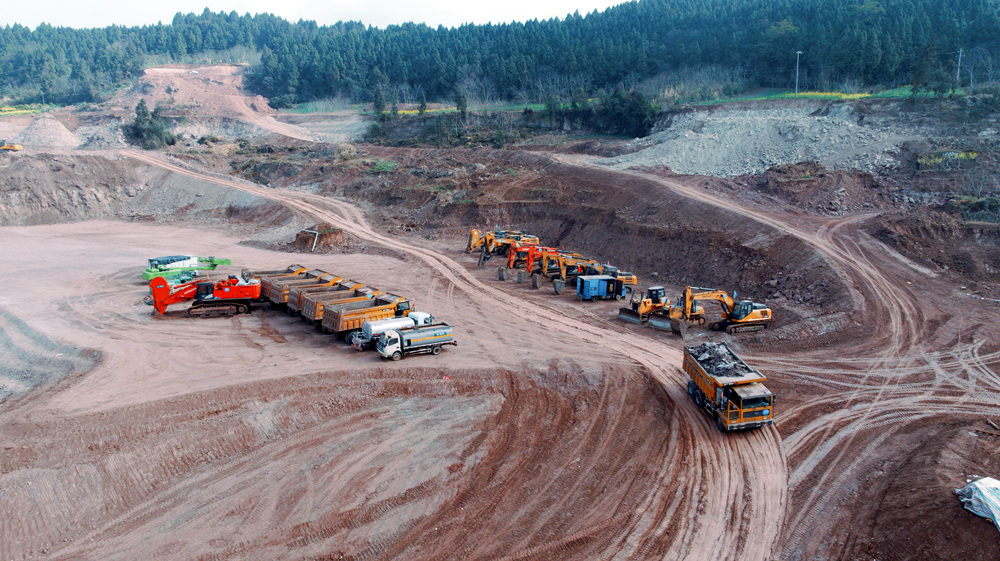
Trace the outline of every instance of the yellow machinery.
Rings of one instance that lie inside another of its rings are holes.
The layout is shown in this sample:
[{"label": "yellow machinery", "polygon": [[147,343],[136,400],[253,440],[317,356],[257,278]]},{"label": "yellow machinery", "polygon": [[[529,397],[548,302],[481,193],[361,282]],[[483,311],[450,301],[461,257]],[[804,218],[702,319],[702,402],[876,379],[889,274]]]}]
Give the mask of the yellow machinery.
[{"label": "yellow machinery", "polygon": [[483,233],[476,229],[472,229],[470,234],[466,250],[469,254],[481,248],[482,252],[478,265],[480,269],[493,254],[505,255],[512,244],[539,244],[538,237],[519,230],[499,230]]},{"label": "yellow machinery", "polygon": [[767,377],[752,368],[725,343],[708,342],[695,346],[684,346],[683,369],[691,378],[687,384],[687,391],[697,406],[708,412],[714,420],[719,430],[725,432],[773,425],[774,409],[774,395],[763,383]]},{"label": "yellow machinery", "polygon": [[0,146],[0,150],[9,151],[19,151],[23,149],[22,145],[17,144],[13,144],[4,142]]},{"label": "yellow machinery", "polygon": [[607,275],[621,280],[629,292],[633,292],[634,288],[638,283],[637,277],[633,273],[619,271],[617,267],[607,264],[602,264],[594,259],[587,258],[578,253],[561,250],[557,251],[543,251],[541,255],[540,269],[532,275],[532,286],[540,289],[542,279],[551,279],[555,293],[559,295],[567,283],[574,284],[577,277],[585,275]]},{"label": "yellow machinery", "polygon": [[[670,309],[668,316],[671,331],[683,337],[688,326],[693,323],[705,324],[704,310],[699,313],[698,301],[718,301],[723,311],[723,318],[710,324],[711,330],[724,330],[729,334],[760,331],[767,328],[772,319],[771,311],[766,305],[747,300],[736,300],[722,290],[687,286],[680,299]],[[651,316],[650,323],[658,327],[663,326],[654,324],[654,320]]]},{"label": "yellow machinery", "polygon": [[665,288],[662,286],[652,286],[638,296],[634,295],[628,308],[619,308],[619,318],[628,322],[640,324],[646,322],[652,313],[662,310],[665,307],[670,306],[671,302],[665,298]]}]

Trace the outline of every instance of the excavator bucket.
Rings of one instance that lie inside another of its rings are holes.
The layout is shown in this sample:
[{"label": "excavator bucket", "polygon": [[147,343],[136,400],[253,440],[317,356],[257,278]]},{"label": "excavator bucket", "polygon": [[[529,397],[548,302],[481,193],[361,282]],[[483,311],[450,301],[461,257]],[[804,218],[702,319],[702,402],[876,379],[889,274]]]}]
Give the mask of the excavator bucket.
[{"label": "excavator bucket", "polygon": [[684,339],[686,334],[687,328],[687,323],[683,321],[679,320],[670,320],[670,328],[673,333]]},{"label": "excavator bucket", "polygon": [[630,308],[619,308],[619,318],[627,322],[632,323],[639,324],[643,323],[643,319],[642,315],[635,311]]}]

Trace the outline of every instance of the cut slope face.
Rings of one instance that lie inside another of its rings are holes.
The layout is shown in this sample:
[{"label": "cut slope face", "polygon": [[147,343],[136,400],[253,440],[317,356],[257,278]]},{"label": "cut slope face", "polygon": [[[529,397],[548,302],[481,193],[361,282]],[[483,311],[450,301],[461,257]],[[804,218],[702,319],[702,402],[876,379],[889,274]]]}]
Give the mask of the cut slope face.
[{"label": "cut slope face", "polygon": [[116,95],[108,104],[124,113],[131,113],[140,100],[144,100],[150,109],[160,104],[176,108],[189,108],[196,121],[210,121],[214,119],[232,119],[248,123],[259,130],[247,130],[246,136],[259,136],[263,134],[272,133],[298,140],[314,140],[313,135],[296,126],[276,121],[273,117],[277,112],[270,107],[266,98],[243,90],[243,78],[247,65],[215,65],[209,66],[173,65],[146,69],[142,77],[130,88]]}]

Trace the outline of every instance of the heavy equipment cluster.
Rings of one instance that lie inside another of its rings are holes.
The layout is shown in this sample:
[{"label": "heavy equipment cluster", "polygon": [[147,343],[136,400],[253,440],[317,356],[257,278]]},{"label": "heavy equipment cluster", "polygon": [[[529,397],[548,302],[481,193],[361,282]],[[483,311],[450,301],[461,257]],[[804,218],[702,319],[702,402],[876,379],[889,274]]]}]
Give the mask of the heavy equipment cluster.
[{"label": "heavy equipment cluster", "polygon": [[621,299],[633,292],[639,281],[634,274],[622,271],[616,267],[573,251],[562,248],[542,246],[538,237],[519,231],[497,230],[483,234],[475,228],[470,233],[466,251],[470,254],[480,249],[479,268],[494,256],[504,256],[506,263],[498,269],[497,279],[503,281],[515,277],[518,283],[530,282],[532,287],[538,289],[546,282],[550,283],[555,294],[560,294],[567,284],[576,288],[578,297],[585,300]]},{"label": "heavy equipment cluster", "polygon": [[444,345],[457,345],[450,324],[436,321],[430,314],[416,311],[410,300],[402,296],[386,292],[320,269],[311,269],[298,265],[292,265],[284,269],[270,270],[243,269],[239,276],[231,275],[224,280],[213,281],[201,278],[173,285],[160,275],[150,280],[150,298],[148,302],[160,316],[165,313],[168,306],[191,301],[187,313],[189,317],[217,317],[248,313],[254,305],[269,304],[314,325],[326,333],[334,334],[359,350],[377,349],[383,357],[398,360],[409,354],[439,354]]},{"label": "heavy equipment cluster", "polygon": [[716,301],[722,309],[722,317],[709,323],[711,330],[725,331],[730,334],[752,332],[765,329],[771,322],[771,311],[766,305],[747,300],[738,300],[719,289],[688,286],[676,300],[668,300],[664,286],[653,286],[636,295],[638,280],[634,274],[622,271],[616,267],[563,248],[542,246],[538,237],[519,230],[496,230],[484,233],[474,228],[470,233],[466,250],[469,254],[480,250],[479,268],[494,256],[503,256],[507,262],[497,270],[497,280],[504,281],[514,277],[520,283],[530,282],[532,288],[539,288],[546,282],[551,283],[555,294],[560,294],[568,283],[575,287],[578,298],[585,301],[630,298],[629,306],[619,309],[619,319],[638,324],[647,324],[655,328],[669,330],[683,337],[690,325],[706,325],[706,310],[698,302]]}]

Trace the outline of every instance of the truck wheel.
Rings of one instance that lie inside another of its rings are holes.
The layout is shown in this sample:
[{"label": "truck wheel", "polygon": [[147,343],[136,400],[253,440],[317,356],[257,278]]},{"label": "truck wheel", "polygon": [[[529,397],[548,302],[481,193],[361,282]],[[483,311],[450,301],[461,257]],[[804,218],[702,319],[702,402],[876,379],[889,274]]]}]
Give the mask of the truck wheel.
[{"label": "truck wheel", "polygon": [[694,381],[690,380],[687,384],[687,392],[689,396],[693,398],[697,389],[697,387]]},{"label": "truck wheel", "polygon": [[721,417],[717,414],[715,414],[715,418],[716,424],[718,428],[721,432],[726,432],[727,428]]},{"label": "truck wheel", "polygon": [[394,361],[399,361],[402,357],[402,356],[400,351],[396,351],[391,355],[391,359]]},{"label": "truck wheel", "polygon": [[355,330],[348,332],[344,339],[349,344],[353,346],[355,337],[360,333],[360,330]]},{"label": "truck wheel", "polygon": [[432,355],[436,355],[440,354],[442,349],[441,346],[434,346],[431,351]]},{"label": "truck wheel", "polygon": [[700,408],[704,407],[705,403],[705,398],[703,394],[700,390],[696,390],[694,397],[694,401],[696,405]]}]

